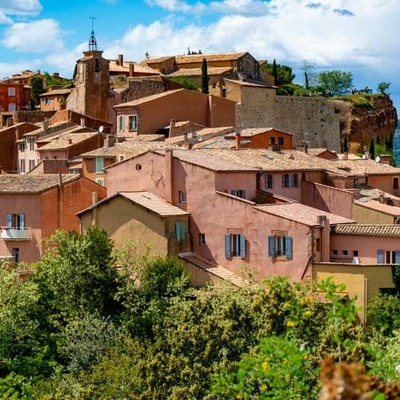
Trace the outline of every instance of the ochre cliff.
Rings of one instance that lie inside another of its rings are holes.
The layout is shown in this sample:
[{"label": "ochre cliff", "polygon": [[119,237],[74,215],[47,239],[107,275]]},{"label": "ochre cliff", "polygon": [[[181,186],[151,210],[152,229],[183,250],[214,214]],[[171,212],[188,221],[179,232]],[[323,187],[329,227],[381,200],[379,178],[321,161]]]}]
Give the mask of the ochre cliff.
[{"label": "ochre cliff", "polygon": [[361,152],[367,150],[372,137],[376,143],[378,138],[381,143],[385,142],[386,137],[395,132],[397,125],[397,112],[392,101],[388,95],[380,94],[369,95],[369,94],[354,96],[350,96],[352,101],[337,100],[331,100],[331,104],[339,115],[340,123],[340,129],[342,140],[347,136],[351,151]]}]

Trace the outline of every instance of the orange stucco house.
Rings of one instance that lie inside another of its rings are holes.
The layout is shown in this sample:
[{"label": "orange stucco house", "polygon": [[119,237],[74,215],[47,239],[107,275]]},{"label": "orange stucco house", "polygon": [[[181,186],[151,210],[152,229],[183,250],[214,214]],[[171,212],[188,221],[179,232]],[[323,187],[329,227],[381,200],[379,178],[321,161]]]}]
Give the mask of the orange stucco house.
[{"label": "orange stucco house", "polygon": [[11,260],[30,263],[40,260],[42,253],[42,240],[52,235],[57,229],[74,230],[79,230],[79,219],[75,216],[77,212],[90,206],[94,200],[106,198],[106,189],[87,179],[76,175],[47,174],[38,176],[32,175],[0,175],[0,259]]},{"label": "orange stucco house", "polygon": [[149,96],[125,103],[122,103],[114,107],[117,114],[117,136],[122,137],[131,137],[143,134],[149,134],[156,133],[170,124],[171,119],[178,121],[191,121],[206,127],[234,126],[235,122],[235,103],[229,100],[184,89],[177,89]]}]

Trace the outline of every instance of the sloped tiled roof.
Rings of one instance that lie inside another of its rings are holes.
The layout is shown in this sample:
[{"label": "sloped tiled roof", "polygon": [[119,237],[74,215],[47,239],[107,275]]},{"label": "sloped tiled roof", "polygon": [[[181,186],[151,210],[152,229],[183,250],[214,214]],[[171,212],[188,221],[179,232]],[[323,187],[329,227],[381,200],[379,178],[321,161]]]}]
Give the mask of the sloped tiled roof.
[{"label": "sloped tiled roof", "polygon": [[150,192],[144,191],[146,192],[119,192],[119,196],[120,195],[126,198],[132,202],[141,206],[163,217],[172,216],[184,216],[190,214],[186,211],[180,208],[171,204],[164,199]]},{"label": "sloped tiled roof", "polygon": [[400,207],[393,206],[383,203],[380,202],[376,200],[365,198],[361,198],[363,199],[354,200],[354,203],[360,206],[373,210],[377,211],[394,216],[400,216]]},{"label": "sloped tiled roof", "polygon": [[209,62],[218,61],[233,61],[237,60],[247,54],[246,52],[233,52],[231,53],[226,53],[206,54],[184,55],[175,56],[177,66],[178,65],[182,64],[195,63],[202,63],[204,58]]},{"label": "sloped tiled roof", "polygon": [[49,142],[37,149],[39,152],[45,150],[59,150],[66,149],[79,143],[87,140],[95,136],[99,136],[97,132],[87,132],[85,133],[63,134],[58,137],[53,139]]},{"label": "sloped tiled roof", "polygon": [[351,223],[355,221],[353,220],[330,213],[298,203],[288,203],[286,204],[267,204],[254,206],[256,209],[274,215],[287,219],[292,220],[305,225],[312,226],[320,226],[318,219],[319,216],[325,216],[328,218],[330,225]]},{"label": "sloped tiled roof", "polygon": [[118,104],[119,105],[114,106],[114,109],[124,108],[127,107],[136,106],[141,104],[150,102],[158,99],[161,98],[169,96],[185,89],[174,89],[176,90],[171,90],[164,92],[144,97],[127,102]]},{"label": "sloped tiled roof", "polygon": [[0,194],[30,194],[43,192],[59,185],[61,180],[63,184],[71,182],[80,178],[80,176],[75,174],[61,174],[63,175],[55,174],[32,175],[0,174]]},{"label": "sloped tiled roof", "polygon": [[[201,68],[182,68],[178,70],[173,72],[166,75],[167,77],[184,76],[201,76],[202,74]],[[219,75],[232,71],[233,67],[208,67],[207,72],[208,76]]]},{"label": "sloped tiled roof", "polygon": [[347,235],[375,236],[390,237],[400,237],[400,225],[394,224],[350,224],[348,225],[338,225],[334,228],[333,232],[336,234]]},{"label": "sloped tiled roof", "polygon": [[[202,152],[195,150],[173,149],[173,156],[185,162],[192,164],[208,169],[216,171],[229,172],[255,172],[259,170],[251,166],[246,166],[242,164],[228,161],[222,160],[212,154],[207,154],[206,152]],[[160,154],[165,154],[165,151],[156,151]]]},{"label": "sloped tiled roof", "polygon": [[[293,134],[288,132],[286,132],[276,129],[272,127],[267,127],[265,128],[248,128],[240,130],[240,136],[245,138],[246,137],[250,137],[265,133],[267,132],[274,131],[287,135],[293,136]],[[228,135],[226,136],[228,137],[233,137],[237,134],[236,133],[232,133]]]}]

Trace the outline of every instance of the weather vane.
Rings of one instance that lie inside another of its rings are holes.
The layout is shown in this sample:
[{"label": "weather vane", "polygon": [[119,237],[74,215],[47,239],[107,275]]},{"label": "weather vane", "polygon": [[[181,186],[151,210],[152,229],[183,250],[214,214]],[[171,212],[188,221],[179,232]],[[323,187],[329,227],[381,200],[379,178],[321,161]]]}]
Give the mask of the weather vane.
[{"label": "weather vane", "polygon": [[92,20],[92,28],[91,35],[89,41],[89,51],[97,51],[97,43],[94,32],[94,20],[97,18],[93,16],[92,16],[88,18]]}]

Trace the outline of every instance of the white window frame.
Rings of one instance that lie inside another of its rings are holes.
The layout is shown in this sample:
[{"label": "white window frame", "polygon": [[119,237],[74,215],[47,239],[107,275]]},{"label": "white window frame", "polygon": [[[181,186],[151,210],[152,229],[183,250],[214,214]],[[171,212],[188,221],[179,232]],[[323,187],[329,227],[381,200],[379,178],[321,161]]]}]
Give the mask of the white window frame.
[{"label": "white window frame", "polygon": [[128,117],[128,123],[129,131],[137,131],[138,125],[138,116],[136,115],[132,115]]},{"label": "white window frame", "polygon": [[187,203],[187,195],[185,191],[179,191],[179,202],[182,203]]}]

